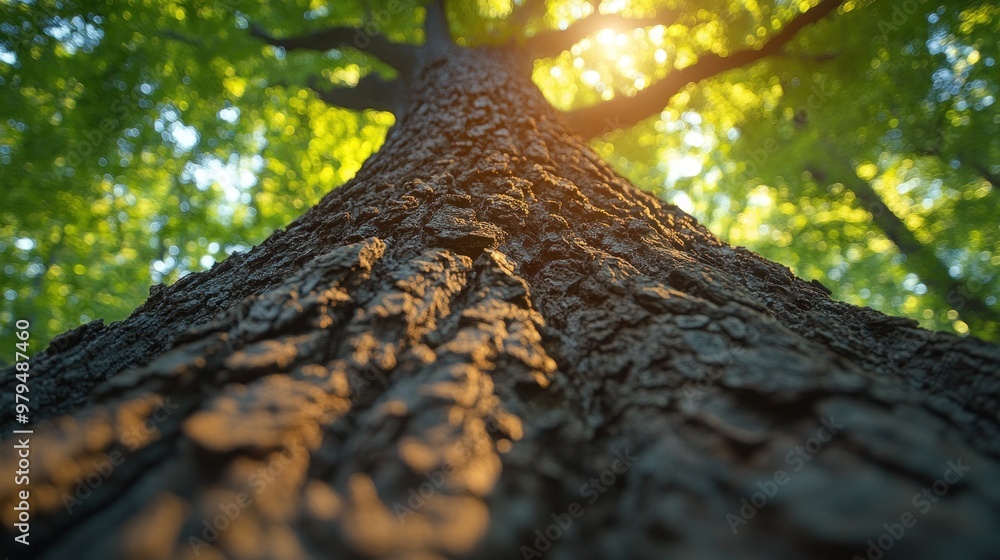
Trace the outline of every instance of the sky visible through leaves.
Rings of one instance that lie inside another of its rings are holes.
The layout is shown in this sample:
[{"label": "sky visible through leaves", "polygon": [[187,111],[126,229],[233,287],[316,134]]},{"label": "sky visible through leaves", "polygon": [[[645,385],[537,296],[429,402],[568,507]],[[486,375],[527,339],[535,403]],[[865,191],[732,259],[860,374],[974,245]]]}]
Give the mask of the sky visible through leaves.
[{"label": "sky visible through leaves", "polygon": [[[34,353],[56,334],[98,318],[121,320],[147,297],[150,284],[170,283],[259,243],[350,178],[380,145],[395,118],[389,113],[328,107],[315,91],[350,86],[369,73],[390,77],[394,70],[359,50],[283,51],[251,37],[252,24],[284,37],[335,25],[359,26],[401,42],[422,43],[423,3],[399,0],[254,2],[241,0],[178,2],[155,0],[78,1],[4,0],[0,2],[0,343],[12,348],[12,324],[19,319],[31,320]],[[825,20],[802,31],[780,54],[689,86],[663,104],[663,111],[634,127],[593,139],[594,148],[637,186],[687,210],[725,240],[762,254],[830,287],[836,299],[915,319],[928,328],[1000,341],[998,218],[1000,214],[1000,113],[998,109],[1000,8],[989,2],[911,0],[904,2],[849,1]],[[594,12],[643,17],[670,10],[678,15],[673,23],[629,30],[599,30],[556,57],[536,61],[532,77],[555,108],[567,110],[633,95],[709,53],[725,54],[762,44],[815,2],[735,0],[681,1],[549,1],[544,11],[526,15],[519,1],[481,0],[449,3],[452,32],[461,45],[496,45],[516,41],[548,29],[562,29]]]}]

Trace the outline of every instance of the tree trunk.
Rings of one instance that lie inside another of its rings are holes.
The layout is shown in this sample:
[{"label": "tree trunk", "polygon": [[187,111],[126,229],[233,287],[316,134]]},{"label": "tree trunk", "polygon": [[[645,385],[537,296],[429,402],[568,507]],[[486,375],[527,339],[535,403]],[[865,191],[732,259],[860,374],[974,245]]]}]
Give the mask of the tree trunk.
[{"label": "tree trunk", "polygon": [[[66,334],[32,362],[31,509],[30,551],[52,558],[301,558],[851,558],[890,548],[897,558],[996,558],[1000,520],[999,350],[981,341],[921,330],[908,321],[830,300],[824,286],[796,279],[787,268],[720,241],[683,212],[636,190],[593,153],[531,85],[526,65],[510,52],[463,49],[427,66],[416,84],[416,100],[355,179],[329,194],[312,210],[253,250],[155,291],[127,320],[107,326],[97,322]],[[19,487],[5,474],[0,481],[4,530],[11,533]],[[4,474],[17,469],[16,437],[0,451]]]}]

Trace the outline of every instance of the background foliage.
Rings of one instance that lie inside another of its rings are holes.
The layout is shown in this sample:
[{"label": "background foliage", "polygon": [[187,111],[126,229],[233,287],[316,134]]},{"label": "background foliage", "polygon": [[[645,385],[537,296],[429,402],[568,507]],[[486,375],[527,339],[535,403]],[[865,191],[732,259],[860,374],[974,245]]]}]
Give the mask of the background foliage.
[{"label": "background foliage", "polygon": [[[0,345],[12,347],[12,321],[29,318],[37,351],[55,334],[97,318],[120,320],[145,299],[150,284],[168,283],[258,243],[348,179],[381,143],[394,116],[374,111],[357,112],[326,106],[310,87],[350,87],[367,73],[392,74],[387,66],[352,48],[318,53],[278,50],[250,37],[251,23],[282,37],[335,25],[355,25],[402,42],[421,43],[421,2],[398,0],[333,1],[165,0],[3,0],[0,4],[0,257]],[[915,318],[924,326],[1000,341],[997,214],[1000,167],[1000,113],[997,106],[1000,8],[989,2],[908,0],[904,2],[848,1],[837,15],[805,30],[780,55],[688,87],[668,102],[660,116],[594,141],[595,148],[638,186],[682,207],[733,244],[744,245],[827,285],[839,299]],[[596,10],[640,16],[671,8],[681,14],[674,25],[592,35],[558,57],[536,61],[534,79],[554,105],[564,110],[632,94],[708,52],[724,53],[761,44],[813,1],[761,0],[608,1],[551,0],[543,13],[527,18],[516,1],[451,2],[453,31],[462,44],[498,44],[566,25]]]}]

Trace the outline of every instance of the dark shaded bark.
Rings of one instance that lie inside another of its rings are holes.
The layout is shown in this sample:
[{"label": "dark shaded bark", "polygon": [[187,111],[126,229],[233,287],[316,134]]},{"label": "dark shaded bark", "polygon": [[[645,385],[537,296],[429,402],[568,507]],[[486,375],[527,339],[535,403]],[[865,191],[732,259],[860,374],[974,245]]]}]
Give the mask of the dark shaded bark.
[{"label": "dark shaded bark", "polygon": [[[460,50],[425,67],[413,92],[416,100],[358,176],[255,249],[155,292],[130,318],[114,325],[93,324],[66,335],[35,361],[32,390],[51,419],[34,427],[32,548],[50,557],[209,558],[515,558],[531,547],[552,558],[850,558],[915,507],[911,499],[958,462],[969,467],[893,546],[892,553],[905,558],[994,558],[1000,514],[999,349],[978,340],[925,331],[908,321],[830,300],[824,287],[795,278],[787,268],[720,241],[684,213],[637,190],[596,156],[530,84],[527,65],[504,52]],[[734,535],[731,517],[781,469],[789,477]],[[14,486],[7,477],[0,480],[0,513],[9,532]],[[571,520],[548,549],[535,532]],[[843,424],[829,440],[811,448],[819,429]],[[10,445],[3,446],[0,463],[7,473],[17,461]],[[811,451],[799,470],[788,460],[803,447]]]}]

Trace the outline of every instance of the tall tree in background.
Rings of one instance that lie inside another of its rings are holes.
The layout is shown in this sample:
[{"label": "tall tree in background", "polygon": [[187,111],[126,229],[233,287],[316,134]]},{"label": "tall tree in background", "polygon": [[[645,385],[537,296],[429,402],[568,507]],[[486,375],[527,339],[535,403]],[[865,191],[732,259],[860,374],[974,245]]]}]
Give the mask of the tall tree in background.
[{"label": "tall tree in background", "polygon": [[[583,138],[657,114],[686,85],[773,55],[809,24],[853,15],[842,0],[824,0],[789,19],[756,47],[706,55],[633,96],[562,115],[531,82],[532,60],[567,48],[598,29],[655,26],[676,16],[661,12],[648,19],[595,13],[564,29],[474,49],[455,44],[442,3],[429,5],[418,47],[359,28],[337,27],[290,38],[254,24],[246,31],[284,51],[352,46],[380,59],[391,71],[360,78],[352,89],[320,89],[329,104],[393,110],[398,118],[384,144],[353,179],[255,248],[153,292],[128,319],[111,325],[95,322],[60,336],[31,365],[33,432],[31,551],[54,557],[253,557],[464,558],[859,557],[992,558],[1000,514],[1000,350],[979,340],[923,330],[912,322],[832,300],[823,284],[799,280],[785,267],[721,241],[676,206],[662,204],[622,179]],[[17,485],[8,476],[0,484],[4,530],[13,533]],[[5,473],[15,470],[17,450],[6,444],[0,456]],[[530,21],[543,2],[529,2],[510,17]]]}]

